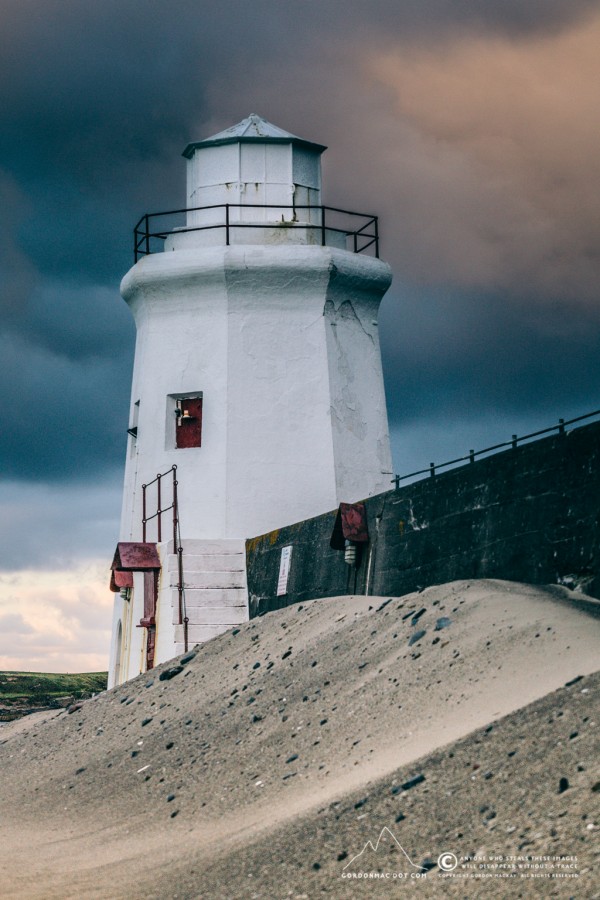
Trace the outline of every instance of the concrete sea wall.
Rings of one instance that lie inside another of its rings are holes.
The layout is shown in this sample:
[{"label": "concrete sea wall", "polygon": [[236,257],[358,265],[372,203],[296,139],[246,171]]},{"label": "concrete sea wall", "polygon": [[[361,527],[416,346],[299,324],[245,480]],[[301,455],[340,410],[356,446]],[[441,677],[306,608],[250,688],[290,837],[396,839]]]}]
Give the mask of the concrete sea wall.
[{"label": "concrete sea wall", "polygon": [[[535,584],[561,583],[600,598],[600,423],[596,423],[526,444],[365,500],[370,541],[359,553],[358,567],[346,565],[343,552],[329,548],[337,509],[246,541],[250,617],[301,601],[347,593],[400,595],[427,586],[463,578],[499,578]],[[277,596],[283,547],[292,547],[285,595]]]}]

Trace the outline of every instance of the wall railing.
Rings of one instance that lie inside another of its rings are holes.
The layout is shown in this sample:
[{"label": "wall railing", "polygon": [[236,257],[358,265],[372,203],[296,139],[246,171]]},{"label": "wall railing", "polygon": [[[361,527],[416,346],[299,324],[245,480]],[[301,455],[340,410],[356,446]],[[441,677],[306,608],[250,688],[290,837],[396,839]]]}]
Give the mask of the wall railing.
[{"label": "wall railing", "polygon": [[477,451],[470,450],[468,455],[455,458],[440,464],[430,463],[428,467],[403,475],[395,475],[392,481],[398,490],[401,481],[423,475],[435,476],[438,470],[445,469],[452,466],[460,467],[460,463],[473,463],[477,457],[511,448],[515,449],[519,444],[555,432],[564,436],[567,426],[592,418],[600,416],[600,409],[568,420],[560,418],[557,424],[552,426],[520,436],[513,434],[510,441],[505,441]]},{"label": "wall railing", "polygon": [[[271,229],[302,230],[310,232],[314,238],[314,243],[326,246],[330,234],[341,234],[345,239],[347,249],[355,253],[363,253],[367,251],[379,259],[379,234],[378,217],[327,206],[264,204],[237,204],[231,203],[167,211],[142,215],[134,229],[134,259],[136,263],[141,257],[163,250],[161,242],[176,234],[222,230],[225,236],[225,243],[228,247],[233,242],[239,229]],[[247,211],[252,209],[281,211],[282,221],[245,222],[232,215],[236,211]],[[177,218],[190,213],[212,211],[222,211],[218,222],[201,225],[176,225]],[[306,210],[308,221],[316,213],[318,222],[305,221],[297,214]],[[284,217],[289,212],[290,218]]]}]

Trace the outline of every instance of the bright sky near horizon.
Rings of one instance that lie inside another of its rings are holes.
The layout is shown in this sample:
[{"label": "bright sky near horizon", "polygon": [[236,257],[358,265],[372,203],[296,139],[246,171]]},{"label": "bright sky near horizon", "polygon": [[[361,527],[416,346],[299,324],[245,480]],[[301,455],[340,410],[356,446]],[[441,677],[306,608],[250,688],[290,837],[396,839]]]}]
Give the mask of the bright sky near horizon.
[{"label": "bright sky near horizon", "polygon": [[117,537],[134,337],[133,324],[117,287],[131,263],[131,230],[141,214],[184,204],[184,147],[256,112],[288,131],[330,147],[323,157],[325,203],[381,215],[382,253],[394,269],[394,283],[382,307],[381,336],[396,468],[402,473],[600,407],[598,187],[600,181],[599,0],[489,0],[485,4],[440,0],[252,0],[179,0],[176,12],[159,0],[26,0],[3,0],[0,65],[0,669],[78,671],[106,669],[112,597],[107,589],[108,570]]}]

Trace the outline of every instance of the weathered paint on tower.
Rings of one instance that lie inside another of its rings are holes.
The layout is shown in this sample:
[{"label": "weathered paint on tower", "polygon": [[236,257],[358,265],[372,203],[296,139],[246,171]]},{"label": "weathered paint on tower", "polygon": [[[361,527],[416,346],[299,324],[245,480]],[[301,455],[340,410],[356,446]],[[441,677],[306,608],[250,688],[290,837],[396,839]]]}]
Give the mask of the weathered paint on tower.
[{"label": "weathered paint on tower", "polygon": [[[146,219],[139,248],[151,250],[151,233],[164,238],[163,252],[144,254],[124,278],[120,289],[136,320],[137,334],[120,541],[142,541],[142,486],[176,464],[180,527],[184,549],[186,594],[198,604],[195,626],[190,616],[190,641],[203,640],[247,618],[243,548],[244,539],[388,489],[391,459],[377,326],[378,305],[392,278],[389,266],[376,257],[355,252],[376,229],[376,221],[364,216],[357,226],[335,225],[334,211],[322,208],[320,157],[325,147],[298,138],[253,115],[233,128],[185,148],[188,168],[188,209],[183,227],[173,229]],[[114,635],[121,627],[126,645],[112,651],[123,678],[136,674],[145,667],[144,628],[134,628],[142,618],[141,575],[134,573],[133,600],[116,597]],[[164,536],[158,548],[163,562],[157,605],[155,661],[169,658],[182,648],[181,630],[167,606],[173,599],[166,588],[170,549]],[[191,585],[190,565],[196,565],[204,576]],[[156,540],[156,532],[147,532],[146,541]]]}]

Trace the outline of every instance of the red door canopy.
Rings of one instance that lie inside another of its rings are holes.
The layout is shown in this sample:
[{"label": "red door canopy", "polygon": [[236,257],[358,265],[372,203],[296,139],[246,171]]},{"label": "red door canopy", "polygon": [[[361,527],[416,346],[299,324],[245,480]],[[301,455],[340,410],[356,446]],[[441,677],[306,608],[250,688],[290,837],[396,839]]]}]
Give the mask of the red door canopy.
[{"label": "red door canopy", "polygon": [[117,546],[111,567],[110,590],[116,593],[123,587],[133,587],[132,571],[160,570],[161,564],[155,543],[131,542],[120,542]]}]

